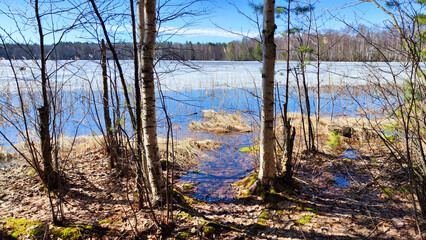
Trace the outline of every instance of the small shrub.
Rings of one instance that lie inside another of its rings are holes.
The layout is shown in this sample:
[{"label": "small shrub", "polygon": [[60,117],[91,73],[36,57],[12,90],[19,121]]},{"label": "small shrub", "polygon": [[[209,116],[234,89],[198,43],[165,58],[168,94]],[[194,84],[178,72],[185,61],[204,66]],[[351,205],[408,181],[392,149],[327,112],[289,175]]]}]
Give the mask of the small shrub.
[{"label": "small shrub", "polygon": [[334,149],[339,148],[340,148],[341,144],[341,135],[336,131],[332,131],[328,142],[326,143],[327,145],[328,146]]}]

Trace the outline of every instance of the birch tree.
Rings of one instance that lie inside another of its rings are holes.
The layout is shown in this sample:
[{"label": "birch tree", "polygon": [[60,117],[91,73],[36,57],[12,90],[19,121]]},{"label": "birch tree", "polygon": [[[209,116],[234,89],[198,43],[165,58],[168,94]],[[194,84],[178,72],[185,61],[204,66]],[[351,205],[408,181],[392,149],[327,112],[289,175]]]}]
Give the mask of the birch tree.
[{"label": "birch tree", "polygon": [[156,33],[156,0],[138,0],[138,35],[140,60],[139,63],[139,70],[140,78],[142,81],[142,123],[146,161],[144,164],[147,168],[145,172],[147,172],[147,178],[153,199],[153,203],[156,204],[161,201],[164,190],[164,183],[162,178],[162,174],[159,155],[157,137],[157,130],[156,107],[154,76],[154,53]]},{"label": "birch tree", "polygon": [[261,183],[266,184],[270,184],[274,179],[276,175],[276,168],[274,152],[275,147],[274,126],[274,77],[276,53],[276,45],[274,41],[274,36],[276,27],[275,22],[275,0],[265,0],[264,3],[262,41],[263,39],[263,61],[262,84],[263,91],[262,98],[261,120],[260,165],[259,173],[258,177]]}]

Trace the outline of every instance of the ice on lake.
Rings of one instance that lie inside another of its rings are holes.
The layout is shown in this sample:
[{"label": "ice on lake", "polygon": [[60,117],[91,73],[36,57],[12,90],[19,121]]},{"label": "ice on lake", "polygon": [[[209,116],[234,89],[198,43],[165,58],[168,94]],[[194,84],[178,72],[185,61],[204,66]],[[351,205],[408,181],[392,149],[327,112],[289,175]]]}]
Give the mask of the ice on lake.
[{"label": "ice on lake", "polygon": [[[184,64],[174,61],[159,61],[156,65],[158,79],[163,91],[180,91],[248,88],[259,88],[262,84],[261,75],[262,63],[250,61],[192,61]],[[373,81],[393,81],[392,74],[396,75],[396,79],[400,82],[407,77],[403,63],[360,63],[338,62],[322,62],[319,69],[321,85],[363,85]],[[91,86],[94,91],[102,89],[102,80],[100,62],[88,60],[62,61],[48,61],[48,73],[51,80],[59,83],[64,90],[87,90]],[[13,72],[9,62],[5,60],[0,60],[0,85],[2,89],[16,90],[15,73],[24,88],[30,89],[39,88],[40,74],[36,62],[28,60],[17,60],[13,61],[15,72]],[[307,66],[307,80],[310,86],[315,86],[317,81],[317,64],[313,62]],[[123,72],[129,84],[133,83],[133,61],[122,60]],[[281,84],[285,82],[286,62],[276,62],[276,81]],[[297,62],[291,62],[290,84],[295,85],[295,73],[301,70]],[[116,72],[110,71],[111,77],[118,76]],[[114,63],[109,61],[110,67],[114,68]]]}]

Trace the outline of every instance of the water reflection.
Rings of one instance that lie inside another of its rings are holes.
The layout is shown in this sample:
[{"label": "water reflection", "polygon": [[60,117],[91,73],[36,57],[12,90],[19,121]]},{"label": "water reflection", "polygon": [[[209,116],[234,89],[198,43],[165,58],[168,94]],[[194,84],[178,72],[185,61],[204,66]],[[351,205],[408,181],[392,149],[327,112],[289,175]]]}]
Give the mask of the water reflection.
[{"label": "water reflection", "polygon": [[181,177],[181,183],[195,183],[196,185],[192,197],[210,202],[212,201],[219,202],[232,202],[235,195],[235,192],[231,185],[233,183],[246,176],[254,167],[254,158],[252,155],[242,153],[238,150],[242,147],[252,146],[252,134],[227,134],[225,135],[216,135],[216,139],[223,144],[221,148],[205,152],[207,156],[202,159],[198,159],[200,164],[195,169],[198,171],[190,171],[188,174]]}]

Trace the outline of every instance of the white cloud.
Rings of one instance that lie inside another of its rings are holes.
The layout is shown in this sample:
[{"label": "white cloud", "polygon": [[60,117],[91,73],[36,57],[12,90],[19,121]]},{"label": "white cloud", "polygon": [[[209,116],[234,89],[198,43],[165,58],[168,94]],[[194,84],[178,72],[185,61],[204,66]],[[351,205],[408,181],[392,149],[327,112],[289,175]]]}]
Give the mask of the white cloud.
[{"label": "white cloud", "polygon": [[[204,37],[225,38],[229,40],[240,39],[244,36],[252,38],[257,38],[259,33],[252,32],[246,33],[248,32],[236,31],[227,31],[223,29],[217,28],[183,28],[173,27],[161,26],[159,30],[160,34],[174,35],[180,37]],[[115,25],[107,25],[106,27],[109,32],[114,32],[122,34],[131,34],[131,25],[123,25],[119,26]]]},{"label": "white cloud", "polygon": [[195,29],[179,28],[171,27],[162,27],[158,30],[162,33],[169,34],[174,34],[184,36],[209,36],[213,37],[234,38],[241,38],[242,36],[253,37],[257,37],[257,34],[253,33],[247,33],[228,31],[222,29],[216,28],[218,29],[205,29],[203,28]]}]

